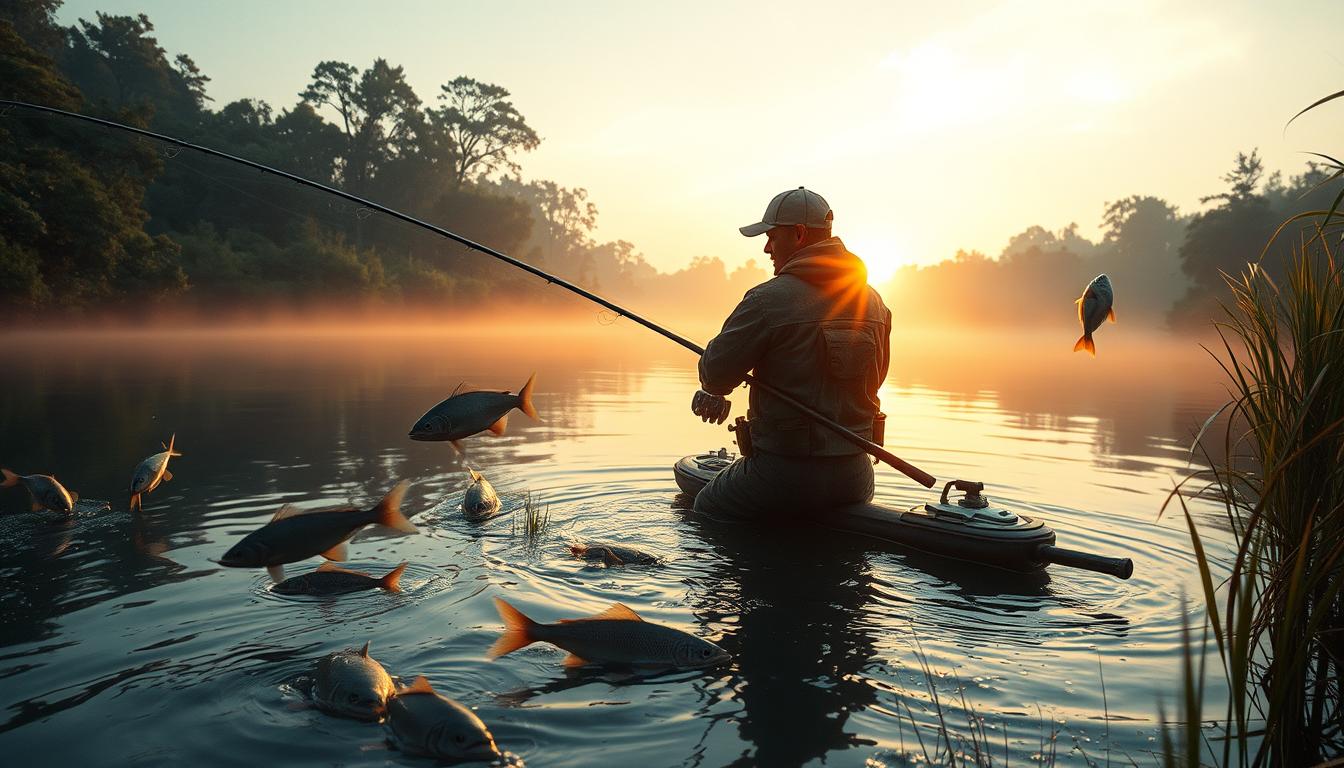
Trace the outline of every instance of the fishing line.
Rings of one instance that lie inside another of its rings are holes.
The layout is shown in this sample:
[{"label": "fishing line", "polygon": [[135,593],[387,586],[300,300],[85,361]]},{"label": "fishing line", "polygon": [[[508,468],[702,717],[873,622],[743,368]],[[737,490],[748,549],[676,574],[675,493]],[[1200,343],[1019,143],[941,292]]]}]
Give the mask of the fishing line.
[{"label": "fishing line", "polygon": [[[547,273],[534,266],[438,226],[339,189],[244,158],[161,134],[109,120],[50,107],[0,98],[0,105],[23,108],[127,132],[244,165],[347,200],[369,211],[366,217],[375,211],[434,233],[497,259],[596,303],[620,317],[625,317],[701,356],[705,353],[703,347],[563,278]],[[875,443],[856,434],[779,389],[763,382],[748,374],[743,383],[758,387],[803,413],[817,423],[869,454],[881,460],[927,488],[933,487],[937,481],[935,477],[906,462]]]}]

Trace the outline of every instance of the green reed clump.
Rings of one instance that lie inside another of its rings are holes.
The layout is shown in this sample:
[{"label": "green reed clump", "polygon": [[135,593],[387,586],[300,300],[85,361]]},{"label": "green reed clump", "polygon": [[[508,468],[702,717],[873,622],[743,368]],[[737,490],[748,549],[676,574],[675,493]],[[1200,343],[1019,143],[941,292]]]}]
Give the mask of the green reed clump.
[{"label": "green reed clump", "polygon": [[520,533],[530,542],[539,536],[549,525],[549,505],[543,506],[529,490],[525,496],[523,510],[512,517],[512,532],[515,536]]},{"label": "green reed clump", "polygon": [[[1254,263],[1236,279],[1225,275],[1234,299],[1223,306],[1228,320],[1216,323],[1226,357],[1219,360],[1230,382],[1233,399],[1220,410],[1228,413],[1221,461],[1212,460],[1204,440],[1213,416],[1196,439],[1211,468],[1194,474],[1172,493],[1184,509],[1198,564],[1208,623],[1230,694],[1222,734],[1204,743],[1210,757],[1222,765],[1307,766],[1344,754],[1342,683],[1344,679],[1344,427],[1344,279],[1330,242],[1339,238],[1320,229],[1293,250],[1278,281]],[[1236,545],[1228,580],[1215,586],[1212,564],[1180,491],[1194,480],[1208,481],[1201,492],[1220,501]],[[1183,711],[1186,723],[1198,723],[1203,695],[1202,669],[1196,673],[1187,633]],[[1186,729],[1180,746],[1168,745],[1168,764],[1198,764],[1197,729]]]}]

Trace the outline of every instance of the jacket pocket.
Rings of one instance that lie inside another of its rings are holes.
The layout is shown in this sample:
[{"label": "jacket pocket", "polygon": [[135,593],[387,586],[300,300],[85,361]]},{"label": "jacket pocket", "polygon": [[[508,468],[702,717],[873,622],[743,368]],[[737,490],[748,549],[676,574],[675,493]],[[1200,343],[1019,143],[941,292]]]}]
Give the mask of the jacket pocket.
[{"label": "jacket pocket", "polygon": [[877,345],[870,334],[865,329],[845,328],[822,328],[826,368],[832,378],[844,381],[859,379],[864,380],[875,373],[877,366]]}]

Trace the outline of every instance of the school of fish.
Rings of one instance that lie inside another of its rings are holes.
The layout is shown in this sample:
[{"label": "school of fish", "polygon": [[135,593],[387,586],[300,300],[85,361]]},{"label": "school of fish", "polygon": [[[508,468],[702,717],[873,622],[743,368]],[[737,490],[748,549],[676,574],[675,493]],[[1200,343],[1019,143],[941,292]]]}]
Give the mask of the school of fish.
[{"label": "school of fish", "polygon": [[[375,525],[406,536],[419,532],[400,508],[409,483],[397,482],[376,505],[367,508],[352,504],[308,508],[286,503],[264,523],[228,548],[216,563],[229,568],[265,568],[275,594],[329,598],[373,589],[396,595],[409,563],[403,562],[379,576],[333,564],[349,559],[349,543],[364,528]],[[382,722],[387,743],[406,754],[453,762],[499,760],[503,754],[485,723],[467,706],[435,690],[423,675],[402,687],[372,655],[367,641],[360,649],[346,648],[317,659],[309,692],[313,707],[332,715],[368,722]],[[712,642],[675,628],[648,622],[620,602],[594,616],[546,624],[535,622],[501,598],[495,599],[505,630],[485,655],[492,660],[535,642],[548,643],[568,651],[564,666],[603,665],[648,669],[698,669],[728,663],[732,656]],[[509,412],[516,409],[539,421],[532,399],[534,374],[518,393],[458,389],[423,415],[408,433],[412,440],[450,442],[459,455],[466,453],[462,441],[485,431],[504,435]],[[48,474],[21,475],[0,467],[0,488],[24,487],[33,512],[47,510],[72,516],[80,496]],[[127,488],[129,511],[142,512],[145,497],[173,477],[168,461],[181,456],[172,434],[162,449],[138,463]],[[461,506],[464,519],[480,524],[501,513],[503,506],[499,494],[481,471],[469,468]],[[658,564],[661,559],[624,544],[570,544],[572,555],[613,565]],[[326,559],[317,569],[285,579],[284,566],[317,557]]]}]

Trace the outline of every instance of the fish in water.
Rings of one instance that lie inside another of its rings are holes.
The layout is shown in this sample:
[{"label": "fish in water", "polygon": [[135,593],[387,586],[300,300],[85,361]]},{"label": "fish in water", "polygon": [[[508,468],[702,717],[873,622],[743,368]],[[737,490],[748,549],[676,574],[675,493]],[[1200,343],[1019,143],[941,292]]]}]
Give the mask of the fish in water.
[{"label": "fish in water", "polygon": [[414,425],[409,433],[410,439],[420,441],[449,441],[459,453],[463,453],[462,439],[486,430],[501,436],[505,432],[508,413],[516,407],[534,420],[540,420],[531,400],[535,374],[533,374],[518,394],[513,394],[506,391],[462,391],[462,384],[446,399],[427,411]]},{"label": "fish in water", "polygon": [[180,457],[184,454],[174,451],[175,432],[162,452],[152,455],[142,461],[135,470],[129,487],[130,501],[130,510],[142,509],[141,496],[154,490],[162,482],[170,481],[174,475],[167,469],[170,457]]},{"label": "fish in water", "polygon": [[1096,354],[1092,333],[1107,319],[1115,323],[1115,316],[1113,308],[1113,288],[1107,275],[1101,273],[1088,284],[1081,297],[1077,300],[1079,320],[1084,333],[1075,344],[1074,352],[1086,349],[1094,358]]},{"label": "fish in water", "polygon": [[490,658],[496,658],[535,642],[551,643],[569,652],[564,662],[566,667],[577,667],[592,663],[604,663],[635,666],[686,668],[710,667],[731,660],[731,655],[715,644],[677,629],[647,622],[621,603],[615,603],[606,611],[592,617],[561,621],[554,624],[541,624],[533,621],[502,599],[495,597],[495,604],[505,624],[505,631],[488,652]]},{"label": "fish in water", "polygon": [[325,561],[315,571],[286,579],[273,587],[272,591],[280,594],[293,595],[340,595],[370,589],[381,588],[391,592],[400,592],[400,579],[408,564],[404,562],[380,578],[362,572],[344,569]]},{"label": "fish in water", "polygon": [[273,580],[277,583],[283,582],[283,564],[300,561],[319,554],[330,560],[342,561],[348,559],[347,541],[366,525],[376,524],[407,533],[419,532],[400,511],[400,504],[408,484],[404,481],[396,485],[374,508],[363,510],[347,505],[311,510],[302,510],[290,505],[283,506],[267,524],[249,534],[225,553],[218,563],[227,567],[265,567]]},{"label": "fish in water", "polygon": [[463,511],[467,518],[476,521],[484,520],[498,513],[500,509],[500,500],[494,488],[484,476],[472,469],[468,468],[471,479],[471,483],[466,490],[463,501]]},{"label": "fish in water", "polygon": [[78,494],[67,490],[53,475],[18,475],[8,469],[0,468],[3,479],[0,483],[0,487],[10,487],[22,484],[30,495],[32,512],[44,509],[67,513],[72,513],[75,503],[79,498]]},{"label": "fish in water", "polygon": [[627,565],[627,564],[654,565],[660,563],[660,559],[655,556],[631,547],[604,543],[592,543],[588,544],[569,544],[570,551],[574,556],[589,560],[600,560],[608,566]]},{"label": "fish in water", "polygon": [[361,650],[347,649],[327,655],[318,661],[313,690],[314,703],[322,710],[341,716],[367,721],[377,721],[386,713],[388,699],[394,694],[395,688],[393,681],[382,665],[369,656],[370,645],[367,641]]},{"label": "fish in water", "polygon": [[460,703],[435,692],[425,677],[420,676],[409,687],[397,689],[387,705],[387,715],[384,726],[388,741],[396,748],[408,754],[432,757],[443,761],[493,760],[501,756],[489,729],[473,711]]}]

